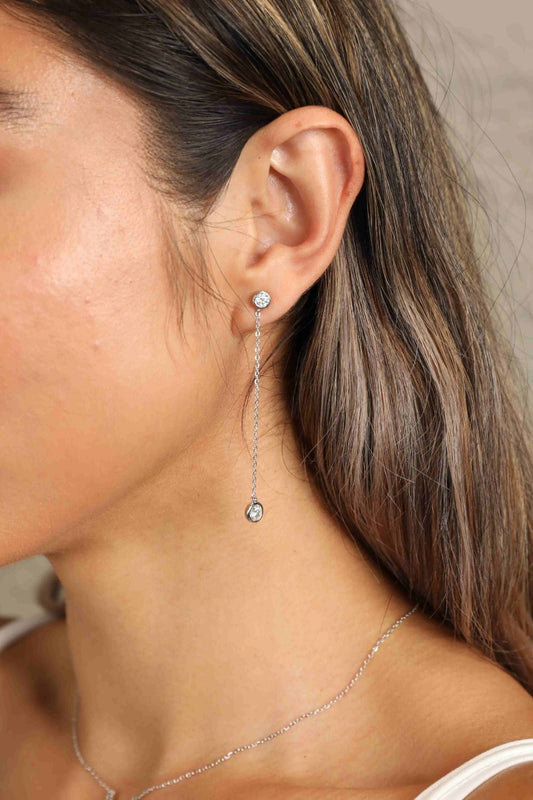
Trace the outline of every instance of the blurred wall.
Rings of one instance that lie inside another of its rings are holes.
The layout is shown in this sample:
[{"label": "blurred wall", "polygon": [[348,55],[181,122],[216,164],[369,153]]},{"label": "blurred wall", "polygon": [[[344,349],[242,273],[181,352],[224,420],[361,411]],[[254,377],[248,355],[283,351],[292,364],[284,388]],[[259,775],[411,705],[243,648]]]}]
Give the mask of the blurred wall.
[{"label": "blurred wall", "polygon": [[[482,0],[426,0],[420,3],[400,0],[400,15],[437,103],[461,141],[460,148],[472,161],[484,195],[484,208],[491,221],[488,242],[498,256],[486,276],[487,285],[498,302],[501,323],[512,340],[514,349],[533,385],[533,39],[533,8],[528,0],[509,0],[502,4],[489,4]],[[35,586],[41,575],[51,569],[47,558],[37,556],[0,569],[0,616],[27,616],[40,611],[34,600]]]}]

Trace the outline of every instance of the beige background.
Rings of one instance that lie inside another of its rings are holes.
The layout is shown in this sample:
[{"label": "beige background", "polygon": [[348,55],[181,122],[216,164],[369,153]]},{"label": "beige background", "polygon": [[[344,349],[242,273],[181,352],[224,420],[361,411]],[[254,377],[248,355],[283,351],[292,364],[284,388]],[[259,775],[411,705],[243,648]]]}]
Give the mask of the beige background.
[{"label": "beige background", "polygon": [[[498,296],[499,316],[513,343],[514,349],[533,386],[533,173],[533,14],[529,0],[507,0],[503,3],[489,5],[485,0],[431,0],[421,3],[402,0],[401,16],[434,97],[461,140],[459,144],[462,153],[471,158],[484,195],[483,204],[490,220],[489,243],[496,253],[496,261],[486,276],[487,285],[494,297]],[[51,565],[42,555],[0,569],[0,616],[26,616],[40,612],[33,598],[37,580]]]}]

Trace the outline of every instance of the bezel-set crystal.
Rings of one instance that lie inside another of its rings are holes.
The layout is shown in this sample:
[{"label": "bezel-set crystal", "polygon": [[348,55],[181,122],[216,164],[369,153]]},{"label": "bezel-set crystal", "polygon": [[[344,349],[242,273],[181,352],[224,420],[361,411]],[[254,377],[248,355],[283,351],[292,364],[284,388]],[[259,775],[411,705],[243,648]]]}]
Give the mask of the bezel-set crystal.
[{"label": "bezel-set crystal", "polygon": [[260,521],[263,515],[263,508],[262,504],[257,501],[250,504],[246,510],[245,514],[248,520],[252,522],[256,522]]},{"label": "bezel-set crystal", "polygon": [[262,309],[266,308],[271,302],[271,297],[269,293],[265,291],[260,291],[254,295],[253,300],[256,307]]}]

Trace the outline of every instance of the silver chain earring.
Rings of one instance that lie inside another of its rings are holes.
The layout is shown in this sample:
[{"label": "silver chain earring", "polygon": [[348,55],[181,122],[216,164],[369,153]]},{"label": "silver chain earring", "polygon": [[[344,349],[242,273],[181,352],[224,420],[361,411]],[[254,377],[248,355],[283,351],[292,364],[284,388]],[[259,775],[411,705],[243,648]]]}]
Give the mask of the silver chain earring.
[{"label": "silver chain earring", "polygon": [[258,500],[256,494],[257,468],[258,434],[259,385],[260,359],[260,332],[261,310],[267,307],[271,301],[271,297],[269,293],[265,291],[260,291],[254,295],[253,302],[256,308],[255,314],[256,320],[255,369],[255,375],[254,380],[255,388],[254,411],[254,428],[253,451],[252,482],[252,489],[251,502],[245,512],[246,518],[251,522],[256,522],[260,521],[263,515],[263,506]]}]

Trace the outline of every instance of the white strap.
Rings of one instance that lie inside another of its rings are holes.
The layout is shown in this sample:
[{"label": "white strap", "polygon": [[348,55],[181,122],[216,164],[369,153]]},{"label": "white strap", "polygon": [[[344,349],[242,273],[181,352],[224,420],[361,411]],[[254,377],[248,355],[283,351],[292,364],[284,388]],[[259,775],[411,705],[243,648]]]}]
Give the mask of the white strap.
[{"label": "white strap", "polygon": [[533,738],[527,738],[503,743],[479,754],[451,771],[438,780],[417,796],[414,800],[462,800],[467,797],[469,793],[500,772],[512,766],[533,761]]}]

